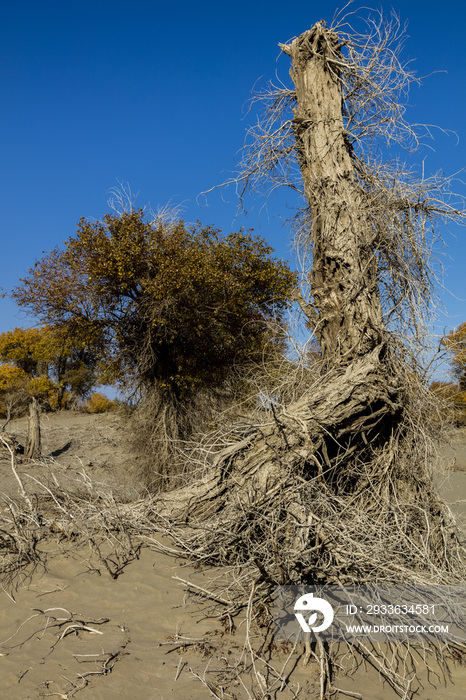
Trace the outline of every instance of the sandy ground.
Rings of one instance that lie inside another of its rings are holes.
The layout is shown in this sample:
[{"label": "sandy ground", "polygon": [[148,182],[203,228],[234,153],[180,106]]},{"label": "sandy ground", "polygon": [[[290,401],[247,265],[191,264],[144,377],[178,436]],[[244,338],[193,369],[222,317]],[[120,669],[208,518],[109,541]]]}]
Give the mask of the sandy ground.
[{"label": "sandy ground", "polygon": [[449,442],[440,445],[440,452],[442,456],[443,468],[442,472],[437,475],[437,480],[442,497],[452,510],[457,520],[461,532],[464,538],[466,538],[466,428],[462,428],[454,432]]},{"label": "sandy ground", "polygon": [[[240,626],[234,635],[227,626],[207,617],[186,593],[176,576],[203,586],[207,578],[218,573],[200,571],[160,551],[144,548],[115,581],[90,557],[87,548],[65,542],[57,535],[57,540],[38,543],[44,555],[44,563],[14,589],[5,586],[1,592],[0,623],[0,700],[52,697],[65,699],[77,696],[86,700],[99,700],[143,698],[147,700],[189,699],[217,697],[226,700],[248,698],[248,691],[234,678],[233,667],[243,660],[244,629]],[[134,491],[131,463],[121,439],[121,421],[116,415],[92,416],[64,412],[43,418],[43,452],[63,478],[79,469],[113,488],[117,486],[130,497]],[[450,446],[441,446],[447,469],[438,479],[445,499],[462,522],[466,522],[466,432],[457,433]],[[424,679],[418,695],[419,700],[459,700],[466,697],[466,667],[452,664],[452,683],[439,676]],[[337,685],[367,700],[392,700],[397,696],[386,686],[382,685],[373,669],[361,667],[355,675],[342,675]],[[294,687],[303,689],[298,698],[318,698],[318,668],[313,662],[305,670],[293,660],[287,665]],[[12,496],[18,492],[7,458],[0,460],[3,493]],[[24,482],[33,485],[27,473],[41,479],[48,468],[23,462],[17,466]],[[23,419],[8,427],[22,442],[26,433],[27,424]],[[285,649],[274,663],[278,669],[286,662],[287,654]],[[210,683],[215,690],[215,696],[206,686]],[[170,544],[159,539],[162,547]]]}]

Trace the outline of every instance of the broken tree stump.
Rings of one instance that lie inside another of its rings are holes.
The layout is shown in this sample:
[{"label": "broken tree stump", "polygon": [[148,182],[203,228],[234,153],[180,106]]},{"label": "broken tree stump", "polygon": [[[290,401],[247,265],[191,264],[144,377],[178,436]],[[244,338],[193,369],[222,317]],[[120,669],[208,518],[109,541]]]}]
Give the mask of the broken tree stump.
[{"label": "broken tree stump", "polygon": [[25,453],[26,458],[33,459],[39,459],[41,455],[41,441],[40,418],[39,406],[37,400],[33,397],[29,407],[28,435]]}]

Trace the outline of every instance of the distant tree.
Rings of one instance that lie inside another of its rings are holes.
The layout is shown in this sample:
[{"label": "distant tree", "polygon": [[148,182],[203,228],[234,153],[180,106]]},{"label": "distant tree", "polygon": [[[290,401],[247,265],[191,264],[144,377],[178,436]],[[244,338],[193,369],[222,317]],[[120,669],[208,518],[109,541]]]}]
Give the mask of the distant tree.
[{"label": "distant tree", "polygon": [[43,349],[43,338],[40,330],[36,328],[22,329],[24,328],[15,328],[14,330],[0,334],[0,361],[11,363],[24,372],[26,376],[37,376],[41,371],[42,367]]},{"label": "distant tree", "polygon": [[62,408],[67,395],[71,404],[84,401],[96,386],[105,382],[99,374],[102,347],[98,333],[80,332],[77,328],[62,326],[45,326],[41,329],[43,334],[43,349],[44,359],[47,363],[48,376],[54,380],[57,388],[56,397],[57,408]]},{"label": "distant tree", "polygon": [[18,388],[24,384],[27,380],[27,375],[21,368],[9,363],[0,364],[0,392],[8,390],[12,388]]},{"label": "distant tree", "polygon": [[105,395],[99,392],[94,392],[87,400],[84,407],[87,412],[93,414],[99,413],[104,413],[115,410],[117,408],[117,404],[111,400]]},{"label": "distant tree", "polygon": [[97,369],[98,357],[96,345],[91,343],[85,336],[76,333],[72,334],[65,328],[44,326],[40,328],[18,329],[0,334],[0,361],[7,363],[4,367],[8,375],[8,367],[13,367],[24,376],[24,388],[28,394],[44,401],[53,400],[58,408],[62,407],[64,397],[67,391],[72,400],[85,399],[97,382]]},{"label": "distant tree", "polygon": [[443,338],[443,345],[448,349],[452,356],[452,361],[451,361],[454,377],[458,382],[460,391],[466,391],[466,322],[464,322],[454,331],[452,331]]},{"label": "distant tree", "polygon": [[6,417],[6,421],[1,428],[2,431],[17,412],[22,412],[26,409],[29,396],[26,389],[27,383],[27,376],[23,369],[10,363],[0,364],[0,412],[3,417]]}]

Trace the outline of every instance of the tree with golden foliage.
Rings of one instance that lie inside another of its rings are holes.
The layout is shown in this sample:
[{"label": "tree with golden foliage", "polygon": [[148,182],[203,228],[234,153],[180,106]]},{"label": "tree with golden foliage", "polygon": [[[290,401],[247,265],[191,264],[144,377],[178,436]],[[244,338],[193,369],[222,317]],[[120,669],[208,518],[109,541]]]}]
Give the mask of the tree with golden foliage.
[{"label": "tree with golden foliage", "polygon": [[450,331],[443,339],[443,344],[452,355],[452,359],[451,361],[453,373],[458,382],[460,391],[465,393],[466,389],[466,322],[462,322],[455,331]]},{"label": "tree with golden foliage", "polygon": [[149,218],[142,209],[131,209],[106,215],[101,222],[80,220],[76,235],[69,237],[63,248],[56,248],[39,260],[12,294],[16,302],[44,323],[69,334],[71,338],[88,338],[101,346],[101,374],[107,382],[116,381],[145,398],[147,419],[138,434],[140,444],[151,444],[150,460],[160,457],[158,471],[170,468],[169,451],[177,439],[185,439],[212,411],[220,394],[225,398],[237,368],[283,349],[285,313],[297,278],[286,263],[272,256],[272,248],[263,240],[242,230],[225,235],[215,228]]},{"label": "tree with golden foliage", "polygon": [[296,278],[285,263],[271,257],[272,249],[263,240],[241,231],[224,237],[215,228],[198,226],[188,227],[181,220],[171,225],[158,221],[149,221],[140,209],[120,214],[107,214],[101,222],[80,221],[77,233],[66,241],[64,249],[55,248],[38,262],[12,294],[18,304],[54,328],[68,329],[71,334],[99,337],[105,351],[108,367],[116,379],[132,381],[145,388],[156,386],[160,391],[181,399],[201,387],[220,384],[233,366],[263,354],[269,343],[279,343],[280,326]]},{"label": "tree with golden foliage", "polygon": [[97,367],[98,357],[95,344],[92,346],[85,337],[72,336],[63,328],[44,326],[40,328],[19,328],[0,334],[0,361],[6,363],[0,366],[5,383],[4,392],[17,393],[19,386],[19,374],[21,374],[21,384],[23,392],[40,400],[60,408],[64,405],[64,398],[67,394],[72,402],[85,398],[97,383]]},{"label": "tree with golden foliage", "polygon": [[4,417],[6,417],[6,421],[0,429],[3,430],[17,411],[21,412],[26,409],[28,395],[26,390],[27,380],[27,376],[23,369],[10,363],[0,364],[0,414]]}]

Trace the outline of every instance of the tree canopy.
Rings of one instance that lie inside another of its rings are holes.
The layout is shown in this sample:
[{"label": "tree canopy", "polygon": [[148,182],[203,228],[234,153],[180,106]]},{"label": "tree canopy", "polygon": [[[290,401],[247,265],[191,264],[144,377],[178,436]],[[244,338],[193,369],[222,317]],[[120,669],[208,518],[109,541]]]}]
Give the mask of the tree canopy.
[{"label": "tree canopy", "polygon": [[85,337],[70,336],[64,328],[45,326],[38,328],[19,328],[0,334],[0,362],[6,363],[0,366],[3,382],[3,390],[16,392],[21,388],[27,394],[55,404],[58,408],[62,407],[64,397],[67,392],[72,401],[85,398],[98,382],[98,365],[99,357],[96,346],[92,346]]},{"label": "tree canopy", "polygon": [[199,225],[187,226],[182,220],[171,224],[158,220],[149,220],[141,208],[120,214],[107,214],[102,221],[92,222],[81,219],[75,235],[68,238],[63,248],[55,248],[36,263],[12,294],[18,304],[52,327],[65,329],[70,336],[82,338],[101,346],[108,378],[134,382],[146,388],[154,386],[179,398],[197,388],[222,382],[232,366],[257,357],[280,344],[280,329],[296,278],[284,262],[271,257],[272,249],[264,240],[243,231],[223,236],[219,230]]}]

